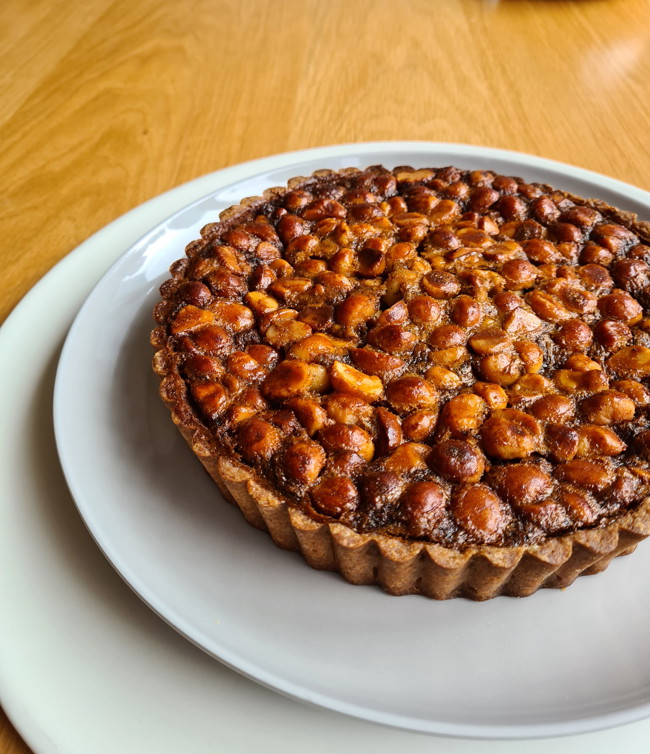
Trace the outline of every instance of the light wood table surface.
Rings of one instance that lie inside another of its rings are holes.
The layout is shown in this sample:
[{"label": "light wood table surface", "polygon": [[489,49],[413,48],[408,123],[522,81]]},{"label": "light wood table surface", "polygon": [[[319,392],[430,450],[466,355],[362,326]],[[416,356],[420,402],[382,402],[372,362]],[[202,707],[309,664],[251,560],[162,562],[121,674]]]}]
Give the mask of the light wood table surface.
[{"label": "light wood table surface", "polygon": [[[342,142],[397,139],[463,142],[528,152],[598,171],[650,190],[650,0],[252,0],[6,0],[0,4],[0,245],[2,279],[1,322],[21,298],[53,265],[95,231],[146,200],[178,184],[227,165],[283,151]],[[29,751],[5,717],[0,716],[0,754],[22,754]]]}]

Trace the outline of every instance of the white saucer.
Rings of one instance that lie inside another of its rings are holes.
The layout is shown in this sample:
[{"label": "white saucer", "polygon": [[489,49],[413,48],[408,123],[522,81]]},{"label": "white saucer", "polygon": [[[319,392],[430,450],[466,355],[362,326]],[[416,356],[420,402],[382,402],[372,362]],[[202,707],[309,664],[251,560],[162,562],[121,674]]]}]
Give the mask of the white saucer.
[{"label": "white saucer", "polygon": [[[350,705],[345,711],[365,715],[379,708],[379,719],[399,725],[421,719],[439,731],[469,735],[537,735],[614,724],[648,712],[647,661],[632,665],[626,644],[636,642],[635,658],[647,656],[647,594],[626,587],[637,568],[643,571],[642,552],[615,564],[605,575],[580,581],[565,594],[548,592],[524,601],[500,600],[480,606],[462,602],[437,604],[416,598],[392,599],[375,590],[350,587],[333,575],[313,572],[296,557],[276,550],[262,535],[245,527],[233,509],[200,498],[181,511],[158,490],[126,505],[117,494],[122,480],[141,475],[120,455],[118,465],[96,464],[97,494],[79,500],[88,520],[108,554],[129,579],[159,579],[161,563],[143,564],[128,548],[134,540],[150,555],[149,533],[166,542],[166,561],[182,574],[170,577],[184,583],[187,597],[172,590],[145,594],[157,609],[189,606],[179,627],[186,633],[206,629],[191,637],[244,671],[311,702]],[[135,738],[154,718],[165,732],[158,751],[172,751],[171,741],[187,741],[187,722],[204,743],[217,693],[221,726],[231,721],[231,740],[248,740],[249,748],[228,746],[228,751],[249,751],[259,730],[233,713],[241,704],[270,736],[290,725],[296,742],[307,730],[298,720],[329,727],[330,741],[375,741],[374,751],[401,744],[422,752],[427,739],[376,727],[293,704],[247,683],[186,645],[137,604],[96,555],[67,502],[53,456],[46,410],[56,349],[76,302],[61,300],[62,285],[73,283],[81,295],[98,273],[99,255],[105,264],[128,235],[155,224],[169,210],[170,194],[122,219],[67,258],[23,303],[2,330],[2,355],[18,365],[3,384],[9,425],[18,428],[2,452],[3,512],[0,564],[3,568],[2,603],[14,605],[0,644],[2,700],[36,751],[55,751],[38,733],[44,729],[62,736],[61,718],[68,720],[66,751],[87,751],[101,715],[118,714]],[[112,331],[122,351],[109,374],[144,398],[128,404],[144,410],[145,421],[135,412],[127,444],[154,432],[147,456],[171,450],[176,440],[173,430],[165,439],[165,412],[145,398],[149,376],[139,379],[134,335],[149,328],[137,307],[129,347]],[[204,553],[189,546],[217,537],[214,548],[233,548],[231,530],[243,546],[250,542],[259,552],[250,570],[264,569],[267,586],[252,593],[244,578],[206,579]],[[377,649],[415,644],[439,657],[429,675],[406,679],[404,709],[389,708],[381,686],[393,681],[395,658]],[[451,686],[428,700],[447,702],[434,716],[414,718],[417,699],[448,683],[449,655],[474,682],[469,695]],[[83,414],[97,419],[106,385],[79,378],[78,430],[89,429]],[[583,674],[578,684],[558,674],[575,653],[562,648],[571,645],[599,649],[600,677],[573,662],[572,675]],[[327,700],[318,696],[331,680],[328,668],[349,656],[353,659],[346,687]],[[175,190],[180,207],[212,181],[213,188],[233,179],[233,171]],[[243,175],[306,160],[305,155],[286,155],[239,168]],[[536,622],[556,610],[561,598],[562,617],[555,614],[555,638],[543,637]],[[122,543],[110,538],[110,526],[136,511],[132,529],[122,529]],[[94,451],[120,448],[114,434],[103,439],[84,434]],[[90,350],[74,361],[78,375],[97,373]],[[24,330],[39,326],[29,351],[16,363]],[[305,687],[303,663],[319,672],[313,697]],[[366,688],[357,709],[353,704],[372,664],[381,667]],[[509,686],[528,701],[504,711]],[[504,665],[498,653],[507,643],[517,662]],[[469,742],[446,742],[446,751],[470,751]],[[33,478],[26,474],[25,458],[32,458],[40,471]],[[532,669],[545,682],[526,687],[525,678]],[[594,749],[607,735],[580,737]],[[212,488],[198,479],[197,494],[213,496]],[[647,729],[646,722],[617,732],[616,742],[629,731]],[[286,613],[278,615],[267,592],[278,598]],[[77,709],[84,709],[84,721],[69,725]],[[278,654],[280,670],[262,665]],[[180,715],[170,720],[170,705],[180,705]],[[343,635],[352,646],[340,647],[335,639]],[[117,427],[124,426],[124,417],[112,415]],[[546,651],[546,659],[535,666],[535,657]],[[186,463],[196,477],[192,458],[187,454]],[[346,622],[331,621],[333,610]],[[197,581],[185,581],[189,569]],[[529,656],[521,647],[535,646]],[[325,658],[313,651],[325,647]]]}]

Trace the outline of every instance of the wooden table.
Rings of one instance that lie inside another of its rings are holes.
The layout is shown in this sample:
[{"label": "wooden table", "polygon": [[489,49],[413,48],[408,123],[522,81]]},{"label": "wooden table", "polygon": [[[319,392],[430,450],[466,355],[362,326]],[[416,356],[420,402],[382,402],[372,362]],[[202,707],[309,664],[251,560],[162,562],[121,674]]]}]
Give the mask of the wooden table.
[{"label": "wooden table", "polygon": [[[0,224],[3,294],[0,304],[0,322],[40,277],[93,232],[144,201],[180,183],[229,164],[287,150],[344,142],[393,139],[465,142],[529,152],[602,172],[650,190],[650,0],[447,0],[265,0],[87,0],[14,0],[0,4],[0,83]],[[0,717],[0,754],[17,754],[29,751],[5,717]]]}]

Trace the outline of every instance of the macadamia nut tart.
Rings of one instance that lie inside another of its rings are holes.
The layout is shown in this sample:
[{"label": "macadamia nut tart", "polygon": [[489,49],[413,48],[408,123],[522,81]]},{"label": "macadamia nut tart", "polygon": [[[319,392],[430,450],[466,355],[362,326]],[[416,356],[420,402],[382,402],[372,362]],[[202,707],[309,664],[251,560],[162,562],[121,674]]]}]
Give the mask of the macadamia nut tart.
[{"label": "macadamia nut tart", "polygon": [[300,552],[313,567],[339,571],[350,583],[379,585],[392,594],[418,593],[438,599],[460,596],[482,600],[498,595],[527,596],[542,587],[567,587],[578,575],[600,572],[618,555],[629,553],[650,531],[650,315],[650,228],[632,216],[601,203],[489,171],[373,167],[320,172],[241,203],[204,228],[162,286],[152,338],[161,396],[184,437],[227,498],[237,504],[250,524],[268,531],[278,546]]}]

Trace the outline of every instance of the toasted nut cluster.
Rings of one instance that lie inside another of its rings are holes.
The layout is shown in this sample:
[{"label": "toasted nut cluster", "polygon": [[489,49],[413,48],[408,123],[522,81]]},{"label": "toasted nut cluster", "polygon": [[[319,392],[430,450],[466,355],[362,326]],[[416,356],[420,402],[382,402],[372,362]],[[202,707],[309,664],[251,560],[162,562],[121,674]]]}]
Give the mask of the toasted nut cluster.
[{"label": "toasted nut cluster", "polygon": [[503,546],[533,543],[584,527],[603,526],[649,495],[650,486],[650,235],[647,226],[604,204],[487,171],[377,167],[320,172],[227,211],[186,248],[186,258],[175,263],[156,309],[154,369],[167,378],[165,390],[197,420],[220,454],[253,468],[261,481],[314,520],[343,523],[358,532],[376,531],[405,540],[421,539],[461,550],[479,544]]}]

